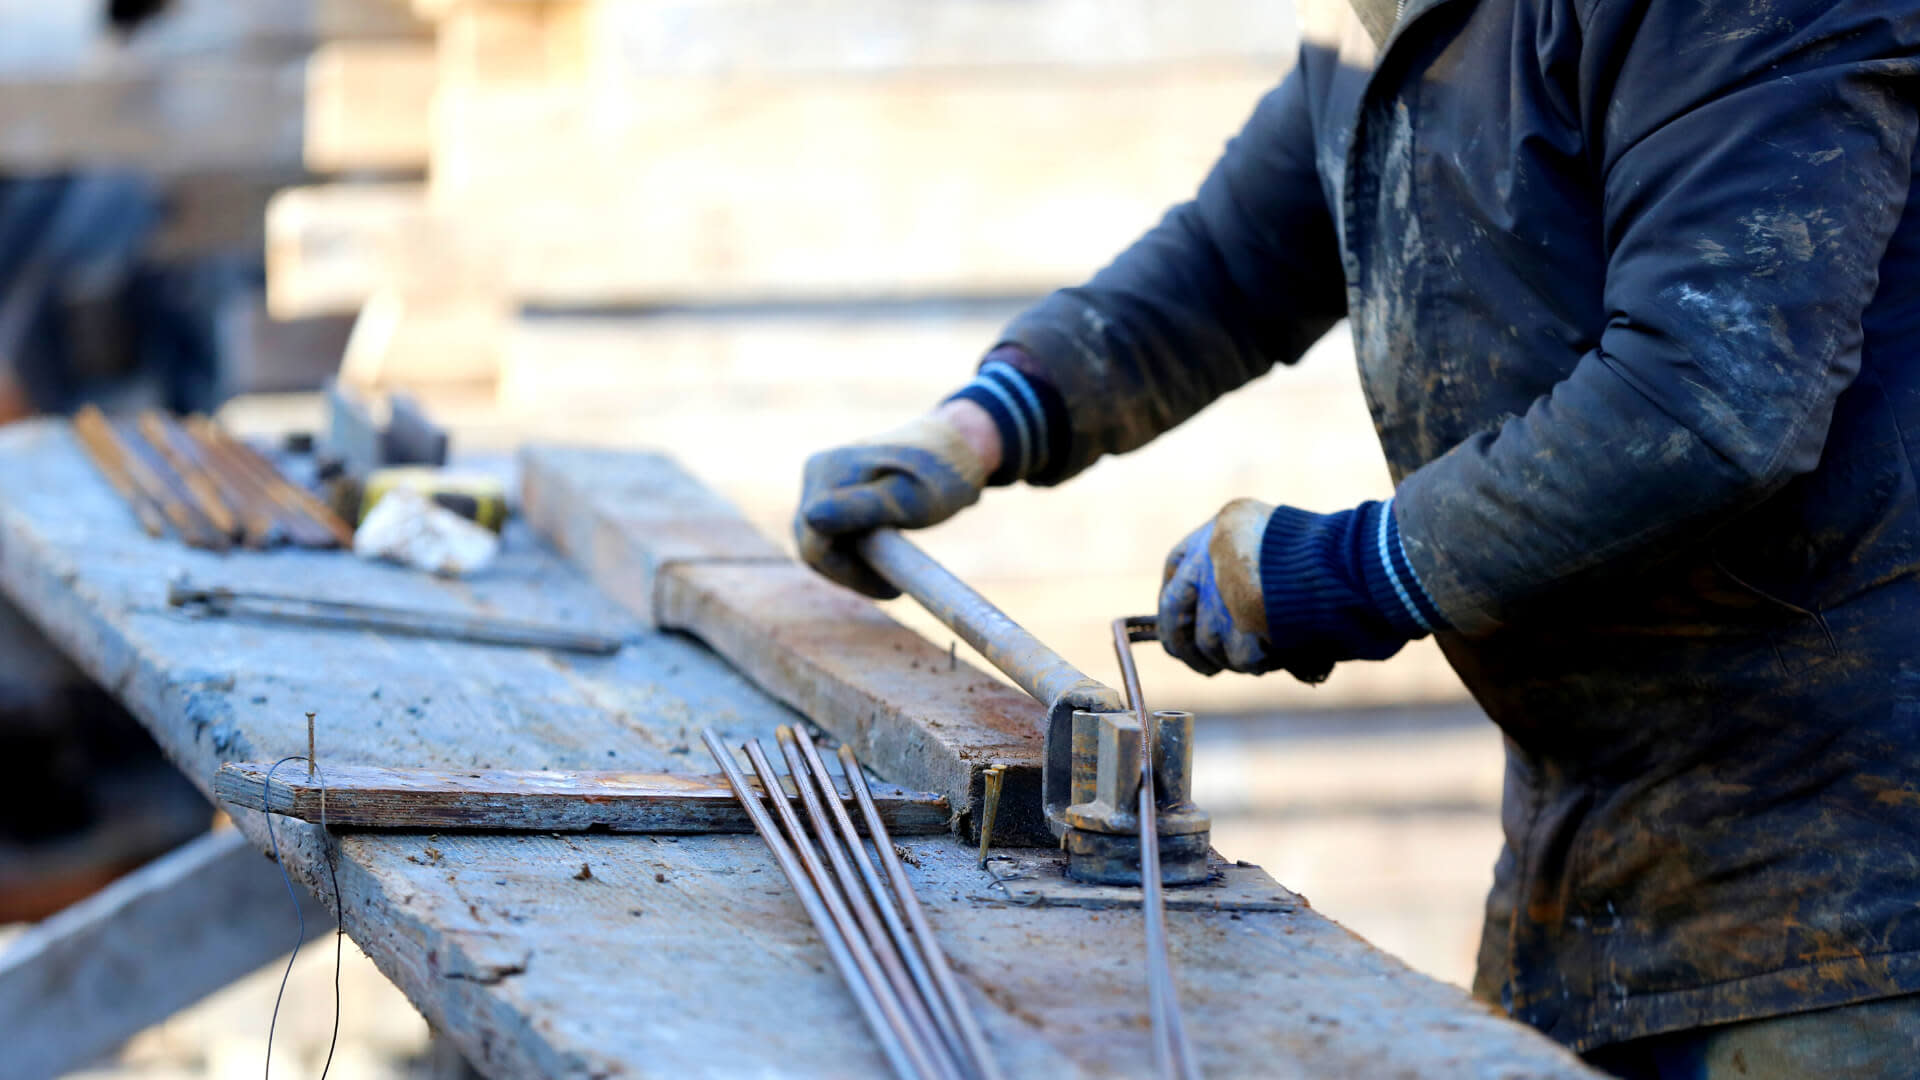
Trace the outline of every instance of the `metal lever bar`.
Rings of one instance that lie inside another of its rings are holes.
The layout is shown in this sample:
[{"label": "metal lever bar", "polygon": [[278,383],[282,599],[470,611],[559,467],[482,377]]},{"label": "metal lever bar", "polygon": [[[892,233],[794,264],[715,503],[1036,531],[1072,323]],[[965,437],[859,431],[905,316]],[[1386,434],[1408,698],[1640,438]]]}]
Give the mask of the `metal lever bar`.
[{"label": "metal lever bar", "polygon": [[1123,707],[1118,693],[1084,674],[893,529],[877,529],[859,539],[857,551],[881,577],[916,601],[1047,709],[1042,790],[1043,806],[1050,826],[1058,836],[1066,829],[1062,817],[1070,801],[1072,762],[1072,719],[1075,711],[1120,712]]},{"label": "metal lever bar", "polygon": [[1199,1080],[1199,1074],[1186,1033],[1172,976],[1166,930],[1153,757],[1159,744],[1156,718],[1147,712],[1131,647],[1133,642],[1157,637],[1157,619],[1151,615],[1115,618],[1112,627],[1114,644],[1128,702],[1141,729],[1140,778],[1138,805],[1142,899],[1149,1001],[1156,1059],[1160,1075],[1178,1080]]},{"label": "metal lever bar", "polygon": [[881,577],[915,600],[1035,699],[1050,706],[1070,690],[1090,684],[1099,685],[895,530],[883,528],[868,533],[858,541],[858,552]]},{"label": "metal lever bar", "polygon": [[609,635],[502,618],[451,612],[438,612],[353,602],[334,601],[296,595],[221,587],[198,587],[177,579],[168,583],[167,602],[172,607],[198,607],[213,615],[241,615],[297,624],[352,630],[363,630],[500,645],[551,649],[605,656],[620,651],[622,640]]}]

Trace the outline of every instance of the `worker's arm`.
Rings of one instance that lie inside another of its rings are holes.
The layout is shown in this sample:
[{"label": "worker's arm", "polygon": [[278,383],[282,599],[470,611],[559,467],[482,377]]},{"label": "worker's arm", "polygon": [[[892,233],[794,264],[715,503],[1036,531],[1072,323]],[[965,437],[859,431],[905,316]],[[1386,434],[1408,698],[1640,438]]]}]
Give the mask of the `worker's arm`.
[{"label": "worker's arm", "polygon": [[894,594],[852,554],[851,538],[880,526],[915,528],[934,524],[975,502],[984,486],[1023,480],[1054,484],[1102,455],[1135,448],[1276,363],[1292,361],[1344,313],[1344,290],[1334,231],[1313,163],[1314,145],[1302,82],[1296,74],[1262,100],[1242,134],[1231,142],[1194,201],[1173,208],[1162,222],[1085,286],[1058,292],[1013,322],[973,379],[933,413],[884,436],[817,454],[809,461],[793,530],[803,558],[829,577],[874,596]]},{"label": "worker's arm", "polygon": [[1908,199],[1920,96],[1920,26],[1910,11],[1881,3],[1775,0],[1763,14],[1735,15],[1695,0],[1597,0],[1586,32],[1589,55],[1616,58],[1596,157],[1609,256],[1604,300],[1609,319],[1596,348],[1579,358],[1566,380],[1497,430],[1478,434],[1404,479],[1393,502],[1409,563],[1447,621],[1465,631],[1487,631],[1519,615],[1526,604],[1566,579],[1704,532],[1817,467],[1837,401],[1860,368],[1863,312],[1879,288],[1879,265]]},{"label": "worker's arm", "polygon": [[[1199,666],[1318,674],[1323,663],[1387,652],[1428,628],[1482,632],[1525,617],[1528,605],[1569,579],[1702,535],[1818,465],[1837,399],[1859,372],[1863,313],[1879,287],[1879,264],[1908,200],[1920,97],[1920,26],[1878,4],[1778,0],[1766,16],[1732,15],[1690,0],[1596,0],[1585,32],[1589,56],[1606,59],[1609,97],[1595,154],[1609,255],[1605,293],[1608,321],[1596,348],[1576,360],[1567,379],[1497,430],[1479,433],[1404,479],[1392,501],[1326,517],[1285,508],[1227,527],[1228,511],[1205,529],[1206,545],[1189,544],[1162,597],[1162,632],[1171,650]],[[1259,603],[1247,600],[1247,581],[1258,581]]]}]

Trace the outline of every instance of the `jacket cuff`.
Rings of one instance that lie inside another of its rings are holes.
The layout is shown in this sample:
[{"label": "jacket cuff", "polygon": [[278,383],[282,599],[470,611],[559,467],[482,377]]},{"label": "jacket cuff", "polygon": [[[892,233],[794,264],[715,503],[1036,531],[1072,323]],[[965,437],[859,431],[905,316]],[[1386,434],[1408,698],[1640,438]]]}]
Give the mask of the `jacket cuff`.
[{"label": "jacket cuff", "polygon": [[1355,559],[1357,574],[1372,605],[1381,616],[1410,639],[1450,628],[1409,562],[1394,511],[1394,499],[1383,502],[1367,502],[1357,510],[1361,522],[1356,537]]},{"label": "jacket cuff", "polygon": [[1387,503],[1367,502],[1352,510],[1323,516],[1283,505],[1271,513],[1261,543],[1259,557],[1262,590],[1270,628],[1285,623],[1298,629],[1342,633],[1362,626],[1369,641],[1409,641],[1449,627],[1407,563],[1390,499]]},{"label": "jacket cuff", "polygon": [[974,379],[945,400],[969,400],[986,411],[994,423],[1003,449],[1001,464],[988,479],[988,485],[999,486],[1046,475],[1065,459],[1070,433],[1064,402],[1056,389],[1044,379],[1024,369],[1032,362],[1019,348],[1003,345],[988,353]]}]

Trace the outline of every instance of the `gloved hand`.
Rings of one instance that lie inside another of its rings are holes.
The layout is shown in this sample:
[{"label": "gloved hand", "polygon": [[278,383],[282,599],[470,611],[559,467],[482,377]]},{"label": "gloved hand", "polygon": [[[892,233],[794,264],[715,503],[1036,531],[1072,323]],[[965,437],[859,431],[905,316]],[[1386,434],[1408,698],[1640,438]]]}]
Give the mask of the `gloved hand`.
[{"label": "gloved hand", "polygon": [[879,437],[812,455],[805,466],[801,501],[794,522],[795,538],[803,560],[823,575],[874,598],[887,599],[899,594],[864,563],[852,549],[852,540],[876,527],[921,528],[941,522],[978,500],[985,486],[990,467],[953,422],[933,412]]},{"label": "gloved hand", "polygon": [[1327,516],[1240,498],[1228,504],[1218,515],[1175,547],[1166,561],[1159,610],[1159,637],[1167,651],[1206,676],[1227,670],[1258,674],[1282,668],[1308,684],[1323,681],[1337,662],[1350,659],[1385,659],[1398,651],[1405,642],[1446,625],[1406,561],[1390,503],[1372,503]]}]

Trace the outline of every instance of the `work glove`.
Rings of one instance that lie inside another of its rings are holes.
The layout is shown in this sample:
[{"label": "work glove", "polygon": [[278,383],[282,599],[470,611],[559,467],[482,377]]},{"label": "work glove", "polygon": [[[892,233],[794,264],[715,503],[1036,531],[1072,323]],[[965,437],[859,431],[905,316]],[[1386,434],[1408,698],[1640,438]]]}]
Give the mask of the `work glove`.
[{"label": "work glove", "polygon": [[852,547],[859,536],[878,527],[921,528],[942,522],[978,500],[986,484],[988,469],[954,425],[931,413],[876,438],[812,455],[804,469],[802,499],[794,521],[795,537],[802,559],[823,575],[867,595],[884,600],[900,594],[864,564]]},{"label": "work glove", "polygon": [[1174,548],[1166,561],[1159,605],[1158,637],[1168,652],[1207,676],[1226,670],[1256,674],[1283,669],[1308,684],[1323,681],[1337,662],[1352,659],[1386,659],[1411,640],[1446,625],[1406,561],[1389,499],[1327,516],[1240,498]]}]

